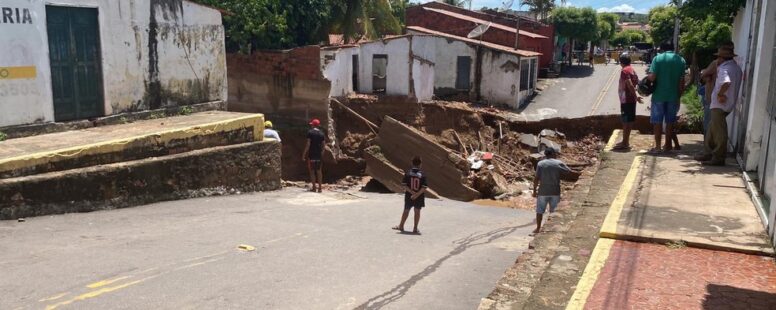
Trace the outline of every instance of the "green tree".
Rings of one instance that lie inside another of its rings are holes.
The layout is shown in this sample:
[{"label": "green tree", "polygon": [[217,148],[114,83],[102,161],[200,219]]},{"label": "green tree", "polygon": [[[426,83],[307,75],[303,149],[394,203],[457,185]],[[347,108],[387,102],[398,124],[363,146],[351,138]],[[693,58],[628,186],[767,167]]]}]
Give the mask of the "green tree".
[{"label": "green tree", "polygon": [[332,2],[333,18],[329,29],[333,32],[338,33],[342,33],[349,42],[356,41],[362,38],[375,39],[388,34],[401,34],[402,28],[399,19],[395,17],[389,0],[329,0]]},{"label": "green tree", "polygon": [[672,39],[675,25],[675,18],[678,12],[676,7],[672,6],[658,6],[653,8],[649,12],[649,24],[651,28],[650,33],[653,42],[657,45]]},{"label": "green tree", "polygon": [[618,46],[627,47],[631,45],[636,42],[643,42],[647,41],[648,35],[643,31],[632,29],[628,29],[616,33],[609,42],[613,46]]},{"label": "green tree", "polygon": [[598,41],[609,41],[614,37],[616,30],[617,23],[619,19],[618,15],[610,13],[600,13],[597,15],[598,21]]},{"label": "green tree", "polygon": [[444,0],[440,2],[447,4],[460,7],[463,7],[467,1],[459,0]]},{"label": "green tree", "polygon": [[714,19],[724,23],[731,24],[735,15],[746,3],[746,0],[686,0],[680,10],[681,16],[699,20],[705,20],[708,16],[712,16]]},{"label": "green tree", "polygon": [[529,7],[529,11],[534,14],[535,18],[542,20],[546,20],[549,14],[555,6],[554,0],[522,0],[519,4]]},{"label": "green tree", "polygon": [[572,39],[570,46],[574,46],[574,41],[579,40],[585,42],[592,41],[596,39],[600,36],[598,28],[598,21],[596,13],[592,8],[559,7],[552,10],[552,19],[557,31],[560,35]]}]

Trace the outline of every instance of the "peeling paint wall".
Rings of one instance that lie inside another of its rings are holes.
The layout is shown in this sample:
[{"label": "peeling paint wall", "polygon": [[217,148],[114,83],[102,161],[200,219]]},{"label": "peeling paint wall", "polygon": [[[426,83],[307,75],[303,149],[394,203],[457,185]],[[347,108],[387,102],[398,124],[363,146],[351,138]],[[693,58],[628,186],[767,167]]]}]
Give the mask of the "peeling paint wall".
[{"label": "peeling paint wall", "polygon": [[331,87],[329,97],[342,97],[354,92],[353,77],[353,56],[359,54],[359,47],[344,47],[346,48],[323,50],[321,52],[321,65],[324,78],[331,81]]},{"label": "peeling paint wall", "polygon": [[372,62],[374,54],[384,54],[388,55],[387,77],[386,90],[386,95],[409,95],[409,85],[408,74],[410,67],[410,43],[411,37],[405,37],[401,38],[385,40],[361,44],[359,54],[359,87],[358,92],[365,93],[373,93],[373,79]]},{"label": "peeling paint wall", "polygon": [[418,101],[424,101],[433,99],[436,68],[436,62],[437,50],[436,41],[441,38],[430,36],[413,36],[411,42],[413,59],[412,62],[412,81],[413,91]]},{"label": "peeling paint wall", "polygon": [[[104,111],[106,115],[168,106],[183,105],[227,99],[227,87],[224,33],[219,11],[182,0],[53,0],[48,2],[40,0],[20,0],[8,5],[29,9],[32,16],[32,24],[0,23],[0,67],[22,66],[35,67],[36,76],[25,79],[0,79],[0,127],[5,126],[54,121],[51,73],[48,56],[48,39],[46,27],[46,5],[97,8],[100,34],[101,63],[103,86]],[[16,88],[12,95],[5,89]],[[27,91],[20,91],[19,85],[23,85]]]},{"label": "peeling paint wall", "polygon": [[474,90],[476,58],[476,48],[464,42],[441,38],[435,39],[437,52],[435,59],[436,64],[435,77],[435,88],[438,92],[446,90],[453,90],[456,88],[457,68],[457,61],[459,56],[471,57],[470,78],[470,89]]},{"label": "peeling paint wall", "polygon": [[486,51],[482,53],[482,70],[481,95],[483,100],[495,104],[505,104],[515,109],[519,107],[520,70],[519,66],[520,60],[518,56],[504,53]]}]

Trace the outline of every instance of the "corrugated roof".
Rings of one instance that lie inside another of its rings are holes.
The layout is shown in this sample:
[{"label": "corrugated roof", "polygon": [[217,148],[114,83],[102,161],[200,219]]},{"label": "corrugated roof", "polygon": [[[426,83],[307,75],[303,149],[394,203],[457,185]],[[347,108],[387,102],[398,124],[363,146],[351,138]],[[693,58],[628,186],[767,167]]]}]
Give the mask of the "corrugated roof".
[{"label": "corrugated roof", "polygon": [[506,46],[502,45],[468,38],[449,34],[433,30],[428,29],[423,27],[413,26],[408,26],[407,29],[423,33],[437,36],[452,39],[469,43],[486,47],[490,49],[496,50],[517,55],[524,57],[531,57],[540,56],[541,53],[531,51],[519,50]]},{"label": "corrugated roof", "polygon": [[[446,15],[455,18],[472,22],[479,24],[486,24],[492,22],[481,19],[445,10],[437,9],[435,8],[423,7],[424,10],[426,10]],[[492,23],[490,27],[491,27],[514,33],[517,31],[514,27],[509,27],[496,23]],[[522,30],[520,30],[519,33],[524,36],[541,39],[547,39],[547,37],[542,35],[537,34]]]}]

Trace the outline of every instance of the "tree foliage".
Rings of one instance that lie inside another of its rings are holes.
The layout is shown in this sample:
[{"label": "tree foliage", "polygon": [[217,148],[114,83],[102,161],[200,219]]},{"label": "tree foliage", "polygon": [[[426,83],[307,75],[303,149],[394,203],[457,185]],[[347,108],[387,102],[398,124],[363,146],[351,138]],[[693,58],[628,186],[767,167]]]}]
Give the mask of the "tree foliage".
[{"label": "tree foliage", "polygon": [[375,39],[387,34],[400,34],[402,29],[399,19],[394,14],[391,4],[388,0],[328,0],[333,3],[334,14],[330,30],[336,33],[342,33],[349,40],[354,41],[362,38]]},{"label": "tree foliage", "polygon": [[552,11],[552,20],[559,34],[563,36],[582,41],[591,41],[596,39],[600,36],[598,29],[598,21],[596,13],[592,8],[558,7]]},{"label": "tree foliage", "polygon": [[675,18],[678,12],[676,7],[672,6],[658,6],[653,8],[649,12],[649,24],[651,28],[650,33],[653,42],[657,45],[672,39],[675,25]]},{"label": "tree foliage", "polygon": [[687,18],[691,18],[697,20],[704,20],[710,16],[719,21],[725,23],[732,23],[736,13],[746,4],[746,0],[687,0],[682,6],[680,10],[681,15]]},{"label": "tree foliage", "polygon": [[541,20],[545,20],[548,18],[549,14],[555,7],[555,0],[523,0],[519,3],[522,5],[528,6],[531,13],[533,13],[536,18]]},{"label": "tree foliage", "polygon": [[615,34],[617,23],[620,17],[616,14],[608,13],[600,13],[597,15],[598,21],[598,40],[608,40],[612,39]]},{"label": "tree foliage", "polygon": [[631,46],[634,42],[646,42],[648,38],[646,32],[639,30],[631,29],[627,29],[616,33],[610,41],[611,46],[618,46],[627,47]]}]

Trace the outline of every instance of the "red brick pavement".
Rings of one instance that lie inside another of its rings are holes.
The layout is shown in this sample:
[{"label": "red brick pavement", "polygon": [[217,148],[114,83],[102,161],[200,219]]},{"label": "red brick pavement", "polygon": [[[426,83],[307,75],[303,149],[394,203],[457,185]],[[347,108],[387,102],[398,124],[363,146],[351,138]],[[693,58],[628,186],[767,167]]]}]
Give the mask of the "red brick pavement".
[{"label": "red brick pavement", "polygon": [[616,241],[585,305],[586,309],[768,309],[776,309],[776,263],[773,258],[691,248],[671,249],[662,245]]}]

